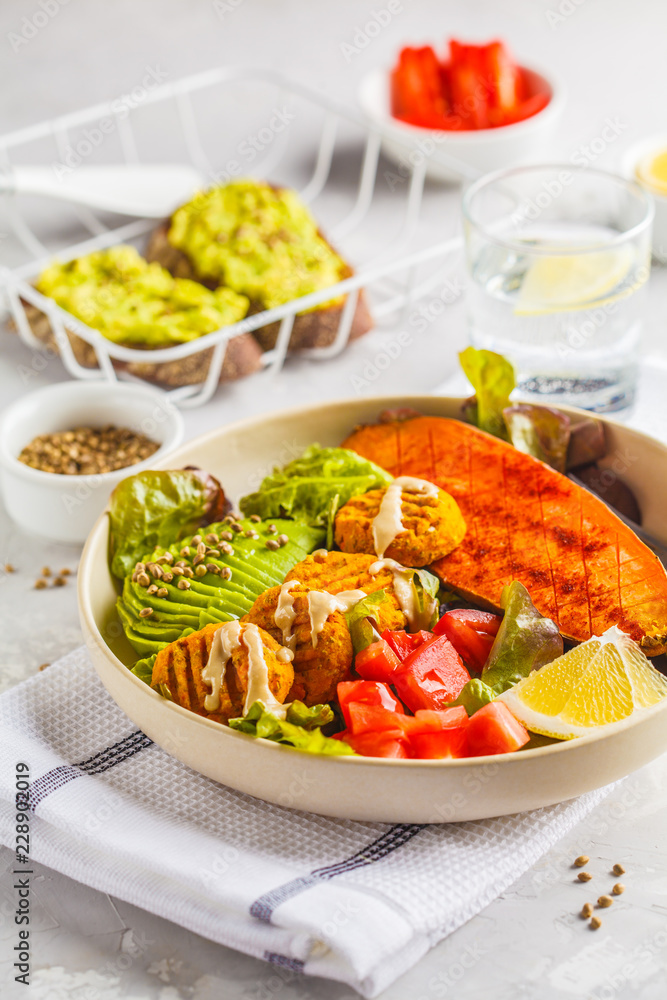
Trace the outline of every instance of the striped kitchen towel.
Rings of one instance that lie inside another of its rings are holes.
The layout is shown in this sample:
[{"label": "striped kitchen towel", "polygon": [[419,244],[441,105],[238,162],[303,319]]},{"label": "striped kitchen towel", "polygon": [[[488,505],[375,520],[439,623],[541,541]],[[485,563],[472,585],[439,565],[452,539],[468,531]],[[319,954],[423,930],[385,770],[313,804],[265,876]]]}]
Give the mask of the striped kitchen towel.
[{"label": "striped kitchen towel", "polygon": [[[160,915],[210,939],[294,971],[344,981],[368,998],[376,995],[423,956],[428,949],[485,907],[591,810],[605,795],[604,789],[547,809],[492,820],[431,826],[411,824],[384,825],[331,819],[269,804],[222,786],[189,769],[135,728],[102,687],[84,649],[80,649],[0,697],[0,841],[15,849],[16,764],[29,765],[30,851],[34,859],[88,885]],[[289,792],[296,807],[302,793],[295,768],[295,787]]]}]

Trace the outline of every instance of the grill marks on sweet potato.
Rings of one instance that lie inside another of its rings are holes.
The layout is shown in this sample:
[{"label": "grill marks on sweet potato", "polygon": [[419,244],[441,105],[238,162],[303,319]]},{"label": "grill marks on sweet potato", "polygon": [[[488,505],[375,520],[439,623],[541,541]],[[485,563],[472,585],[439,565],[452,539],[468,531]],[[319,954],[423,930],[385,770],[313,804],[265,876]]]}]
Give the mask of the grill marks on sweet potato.
[{"label": "grill marks on sweet potato", "polygon": [[396,475],[410,475],[431,480],[456,498],[467,524],[467,534],[459,547],[432,567],[444,582],[476,602],[497,608],[503,585],[517,578],[527,587],[539,611],[557,621],[563,634],[580,642],[616,624],[640,642],[649,656],[667,649],[667,574],[657,558],[600,500],[545,465],[469,425],[444,418],[422,417],[403,422],[360,428],[343,443]]}]

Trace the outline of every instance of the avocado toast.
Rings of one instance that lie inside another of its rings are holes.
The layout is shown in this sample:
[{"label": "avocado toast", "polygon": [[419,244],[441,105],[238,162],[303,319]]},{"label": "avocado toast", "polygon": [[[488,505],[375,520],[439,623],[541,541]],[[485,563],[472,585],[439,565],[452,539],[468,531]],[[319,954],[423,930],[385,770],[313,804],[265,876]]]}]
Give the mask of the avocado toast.
[{"label": "avocado toast", "polygon": [[[147,252],[147,259],[158,262],[175,276],[195,279],[213,289],[223,284],[250,298],[250,313],[257,313],[335,284],[352,275],[353,271],[323,236],[309,210],[294,191],[251,179],[240,180],[199,193],[153,233]],[[327,346],[334,340],[345,301],[344,296],[296,315],[289,345],[291,350]],[[348,338],[354,339],[371,330],[372,320],[364,299],[360,293]],[[277,321],[254,332],[263,350],[275,347],[279,328]]]}]

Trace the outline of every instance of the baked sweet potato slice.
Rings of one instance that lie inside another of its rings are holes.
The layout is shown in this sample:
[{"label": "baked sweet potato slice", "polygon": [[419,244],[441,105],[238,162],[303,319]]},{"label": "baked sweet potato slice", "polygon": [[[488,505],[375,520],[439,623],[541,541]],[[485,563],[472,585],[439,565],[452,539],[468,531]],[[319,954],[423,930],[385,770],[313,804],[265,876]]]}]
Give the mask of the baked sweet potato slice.
[{"label": "baked sweet potato slice", "polygon": [[458,503],[468,526],[462,545],[431,567],[443,582],[472,601],[497,610],[503,586],[515,578],[525,585],[539,611],[557,621],[563,635],[578,642],[600,634],[614,623],[638,642],[649,657],[667,651],[667,575],[660,561],[603,502],[546,465],[499,440],[461,421],[426,416],[359,428],[342,444],[397,475],[410,475],[430,480],[451,494]]}]

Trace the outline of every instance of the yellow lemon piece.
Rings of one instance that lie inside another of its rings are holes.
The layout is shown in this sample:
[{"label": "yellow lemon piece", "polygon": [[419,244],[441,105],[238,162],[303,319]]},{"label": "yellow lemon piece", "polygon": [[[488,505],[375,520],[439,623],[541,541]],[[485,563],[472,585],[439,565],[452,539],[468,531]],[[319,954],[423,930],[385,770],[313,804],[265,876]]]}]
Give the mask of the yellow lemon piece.
[{"label": "yellow lemon piece", "polygon": [[634,289],[625,289],[619,293],[611,294],[627,276],[635,263],[635,251],[631,245],[616,247],[587,253],[538,256],[531,262],[525,274],[514,311],[516,315],[541,315],[556,312],[571,311],[599,306],[624,296]]},{"label": "yellow lemon piece", "polygon": [[663,196],[667,196],[667,149],[665,151],[645,157],[638,164],[636,168],[636,176],[639,181]]},{"label": "yellow lemon piece", "polygon": [[620,721],[651,707],[667,696],[667,679],[654,668],[636,643],[616,626],[612,626],[602,636],[589,639],[528,676],[499,697],[517,719],[533,732],[559,739],[570,739],[590,733],[594,728]]}]

